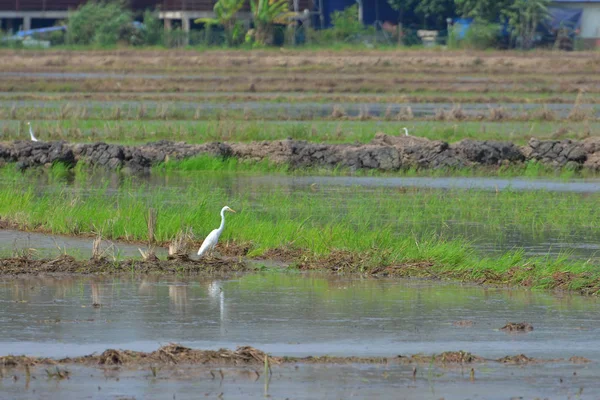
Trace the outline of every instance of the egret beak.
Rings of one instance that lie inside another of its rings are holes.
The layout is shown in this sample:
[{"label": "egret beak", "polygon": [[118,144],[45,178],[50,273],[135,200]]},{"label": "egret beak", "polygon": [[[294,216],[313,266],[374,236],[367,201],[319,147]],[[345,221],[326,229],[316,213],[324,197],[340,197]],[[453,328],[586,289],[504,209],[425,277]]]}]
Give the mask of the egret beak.
[{"label": "egret beak", "polygon": [[234,213],[236,213],[236,211],[230,208],[227,210]]}]

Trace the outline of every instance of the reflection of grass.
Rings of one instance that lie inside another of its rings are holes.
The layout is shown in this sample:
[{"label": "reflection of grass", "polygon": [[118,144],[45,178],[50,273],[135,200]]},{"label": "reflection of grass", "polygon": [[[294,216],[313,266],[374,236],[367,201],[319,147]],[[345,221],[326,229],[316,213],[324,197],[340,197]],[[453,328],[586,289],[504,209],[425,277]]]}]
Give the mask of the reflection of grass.
[{"label": "reflection of grass", "polygon": [[[520,121],[485,122],[463,121],[375,121],[371,120],[359,121],[355,120],[325,121],[286,121],[182,120],[126,120],[110,121],[90,119],[68,119],[64,120],[45,121],[41,120],[33,122],[35,133],[42,141],[63,140],[89,142],[96,141],[131,144],[165,139],[198,143],[217,141],[244,142],[262,140],[273,140],[289,138],[314,142],[338,143],[369,142],[374,138],[376,131],[394,135],[402,134],[402,127],[407,126],[411,135],[450,142],[455,142],[464,139],[512,141],[518,144],[525,144],[531,137],[544,138],[552,138],[554,133],[560,132],[560,139],[574,139],[581,138],[600,128],[600,122]],[[0,140],[11,140],[28,138],[25,126],[17,121],[11,121],[0,124]]]},{"label": "reflection of grass", "polygon": [[[150,206],[158,210],[157,240],[164,241],[171,239],[181,228],[192,227],[198,235],[203,235],[219,224],[218,211],[224,204],[232,206],[239,213],[228,217],[227,227],[222,237],[223,241],[251,242],[255,254],[274,248],[297,247],[311,254],[323,256],[339,249],[364,254],[363,265],[355,266],[365,272],[380,264],[391,264],[413,260],[426,260],[433,263],[432,271],[468,281],[519,283],[542,287],[556,287],[555,273],[578,274],[592,269],[588,262],[570,262],[563,257],[527,258],[519,251],[509,252],[499,257],[481,257],[463,237],[449,237],[445,225],[449,220],[480,224],[493,234],[499,234],[503,229],[514,227],[531,234],[549,230],[564,232],[586,229],[593,232],[600,223],[600,213],[597,208],[598,195],[537,192],[512,192],[405,190],[375,189],[358,193],[354,188],[339,188],[334,192],[289,192],[277,189],[255,192],[251,185],[234,190],[218,186],[219,179],[197,174],[195,181],[182,189],[152,189],[127,183],[108,196],[105,189],[95,187],[90,192],[48,191],[38,194],[36,187],[19,181],[7,182],[0,194],[0,217],[20,223],[23,228],[36,228],[55,233],[78,234],[98,231],[108,239],[144,240],[146,233],[145,217]],[[589,278],[570,279],[571,288],[581,288],[589,284]],[[418,276],[431,271],[411,271]]]},{"label": "reflection of grass", "polygon": [[[287,273],[262,273],[246,275],[226,284],[225,291],[228,287],[239,286],[240,290],[236,290],[242,298],[249,301],[258,293],[266,293],[276,288],[276,293],[300,293],[295,300],[300,302],[304,299],[319,297],[322,301],[319,307],[311,308],[312,313],[331,304],[348,309],[354,307],[354,300],[359,299],[362,305],[377,307],[383,304],[393,304],[393,307],[383,307],[391,313],[416,316],[430,310],[447,310],[451,313],[456,310],[473,304],[473,299],[482,296],[497,296],[506,300],[505,305],[509,310],[521,310],[523,306],[540,305],[553,308],[560,312],[591,309],[595,305],[585,298],[576,296],[559,297],[527,291],[507,291],[503,289],[483,288],[473,285],[444,285],[415,281],[409,281],[404,284],[396,285],[385,279],[375,280],[365,279],[349,283],[347,277],[338,278],[320,274],[306,274],[301,276]],[[423,307],[415,307],[416,303],[420,303]],[[299,312],[305,308],[298,307]],[[314,296],[307,296],[309,292]]]}]

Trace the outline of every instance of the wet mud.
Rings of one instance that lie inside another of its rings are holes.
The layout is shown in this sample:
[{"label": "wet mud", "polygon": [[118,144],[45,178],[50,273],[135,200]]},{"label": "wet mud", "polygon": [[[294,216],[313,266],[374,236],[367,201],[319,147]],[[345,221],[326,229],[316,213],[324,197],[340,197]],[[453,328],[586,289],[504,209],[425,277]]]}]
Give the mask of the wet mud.
[{"label": "wet mud", "polygon": [[515,322],[509,322],[504,326],[503,327],[499,329],[506,332],[530,332],[534,330],[534,326],[527,322],[513,323]]},{"label": "wet mud", "polygon": [[519,365],[565,362],[576,364],[584,364],[592,361],[580,356],[574,356],[568,359],[543,359],[528,357],[524,354],[503,357],[496,359],[488,359],[463,351],[450,351],[429,355],[419,354],[406,356],[402,355],[389,357],[317,356],[298,357],[272,356],[251,346],[241,346],[234,350],[227,349],[209,350],[193,349],[176,343],[172,343],[152,352],[126,350],[108,349],[100,354],[94,354],[78,357],[52,358],[8,355],[0,357],[0,366],[7,368],[22,368],[27,366],[58,365],[117,366],[132,367],[148,365],[158,366],[165,365],[192,365],[219,366],[269,366],[285,364],[433,364],[437,366],[470,365],[489,363],[495,363]]},{"label": "wet mud", "polygon": [[[534,274],[536,266],[516,267],[504,272],[498,272],[491,269],[445,269],[443,266],[427,260],[408,260],[398,263],[383,255],[372,252],[353,252],[345,250],[335,250],[320,256],[296,247],[271,249],[258,257],[246,257],[250,248],[247,243],[232,243],[220,243],[217,247],[218,256],[192,260],[188,254],[159,258],[155,256],[149,259],[127,259],[119,260],[102,257],[83,260],[64,254],[54,258],[35,259],[28,253],[16,257],[0,258],[0,276],[39,275],[58,275],[63,274],[82,275],[157,274],[220,275],[224,274],[252,272],[268,266],[274,268],[286,268],[306,272],[324,272],[340,275],[355,275],[382,278],[415,278],[437,280],[451,280],[489,286],[516,286],[527,287],[533,285],[532,281],[518,278],[523,273]],[[566,273],[558,272],[547,278],[545,285],[548,290],[563,291],[570,291],[585,295],[594,295],[600,291],[600,278],[593,272],[577,273]],[[526,323],[510,323],[500,329],[509,332],[528,332],[534,328]],[[578,282],[577,289],[572,287],[573,282]]]},{"label": "wet mud", "polygon": [[155,259],[146,261],[138,260],[111,260],[104,258],[85,260],[78,260],[68,255],[62,255],[53,259],[34,259],[23,257],[17,257],[0,259],[0,275],[16,276],[21,275],[66,274],[120,274],[124,273],[147,274],[207,274],[237,272],[247,272],[255,269],[242,261],[234,259],[208,258],[200,260],[193,260],[186,256],[163,260]]}]

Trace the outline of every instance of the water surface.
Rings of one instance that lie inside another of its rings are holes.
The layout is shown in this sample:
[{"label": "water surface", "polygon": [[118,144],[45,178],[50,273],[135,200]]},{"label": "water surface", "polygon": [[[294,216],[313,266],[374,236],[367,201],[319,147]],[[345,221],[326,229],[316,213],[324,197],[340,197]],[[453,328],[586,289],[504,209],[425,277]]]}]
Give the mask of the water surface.
[{"label": "water surface", "polygon": [[[169,278],[56,278],[44,277],[4,280],[0,284],[0,353],[26,353],[39,356],[82,355],[112,347],[140,350],[153,350],[162,343],[173,341],[200,348],[233,347],[248,344],[278,355],[303,356],[325,354],[334,355],[391,356],[399,354],[432,353],[451,350],[466,350],[491,359],[521,352],[534,357],[556,358],[577,355],[600,359],[600,303],[594,298],[565,295],[558,297],[544,293],[418,281],[361,279],[298,274],[265,273],[224,280],[209,280]],[[536,329],[530,334],[510,335],[498,330],[508,321],[528,321]],[[461,328],[451,325],[458,320],[473,320],[474,327]],[[103,304],[101,308],[92,308],[93,303]]]},{"label": "water surface", "polygon": [[[475,382],[470,382],[470,368],[442,368],[419,365],[414,381],[412,366],[359,365],[308,365],[275,367],[267,393],[275,398],[314,399],[361,397],[403,398],[412,399],[458,399],[471,398],[504,399],[514,397],[593,398],[600,388],[597,378],[600,355],[600,304],[597,299],[565,294],[558,296],[544,293],[412,280],[364,279],[276,273],[265,273],[218,280],[208,279],[148,278],[144,279],[49,277],[2,280],[0,284],[0,354],[22,354],[56,357],[81,355],[110,348],[152,350],[170,342],[178,342],[191,347],[207,349],[251,345],[276,355],[341,355],[388,356],[463,350],[488,358],[495,358],[523,353],[531,357],[560,358],[582,355],[592,360],[592,364],[574,365],[567,361],[524,367],[506,366],[490,363],[475,366]],[[43,370],[33,368],[34,379],[27,384],[23,371],[10,372],[1,379],[3,393],[17,399],[45,397],[111,399],[130,397],[155,399],[180,398],[265,398],[264,376],[257,380],[255,370],[262,374],[262,368],[222,368],[223,379],[216,368],[196,367],[164,367],[155,379],[149,370],[109,368],[102,370],[70,366],[71,379],[58,382],[46,379]],[[534,330],[526,334],[508,334],[498,329],[508,321],[526,321],[534,325]],[[466,319],[474,322],[473,327],[456,327],[453,322]]]}]

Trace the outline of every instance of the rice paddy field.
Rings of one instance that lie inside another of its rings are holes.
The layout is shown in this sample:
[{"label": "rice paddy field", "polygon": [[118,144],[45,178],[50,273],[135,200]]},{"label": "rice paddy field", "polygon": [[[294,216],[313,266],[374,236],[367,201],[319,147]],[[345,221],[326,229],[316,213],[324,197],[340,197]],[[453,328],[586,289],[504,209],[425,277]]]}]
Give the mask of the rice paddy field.
[{"label": "rice paddy field", "polygon": [[[595,398],[600,357],[595,351],[600,324],[597,295],[600,291],[600,177],[594,171],[578,171],[534,163],[503,168],[384,172],[293,168],[262,161],[223,159],[204,156],[154,166],[148,175],[132,176],[79,164],[74,169],[62,164],[22,171],[10,162],[0,166],[0,301],[7,305],[0,314],[0,362],[4,391],[12,398],[39,398],[45,391],[65,399],[94,394],[91,398],[193,398],[197,381],[208,398],[274,398],[392,397],[403,391],[407,398]],[[133,145],[161,140],[207,143],[295,139],[321,143],[369,143],[377,132],[402,136],[404,127],[415,136],[454,142],[464,139],[510,141],[522,146],[532,138],[576,140],[600,136],[600,53],[516,52],[474,52],[431,50],[168,50],[126,49],[99,51],[0,51],[0,141],[29,140],[28,120],[39,141],[103,142]],[[215,257],[196,261],[195,253],[206,235],[220,224],[219,210],[231,206]],[[183,254],[167,258],[167,247],[183,239]],[[58,346],[65,334],[72,338]]]}]

